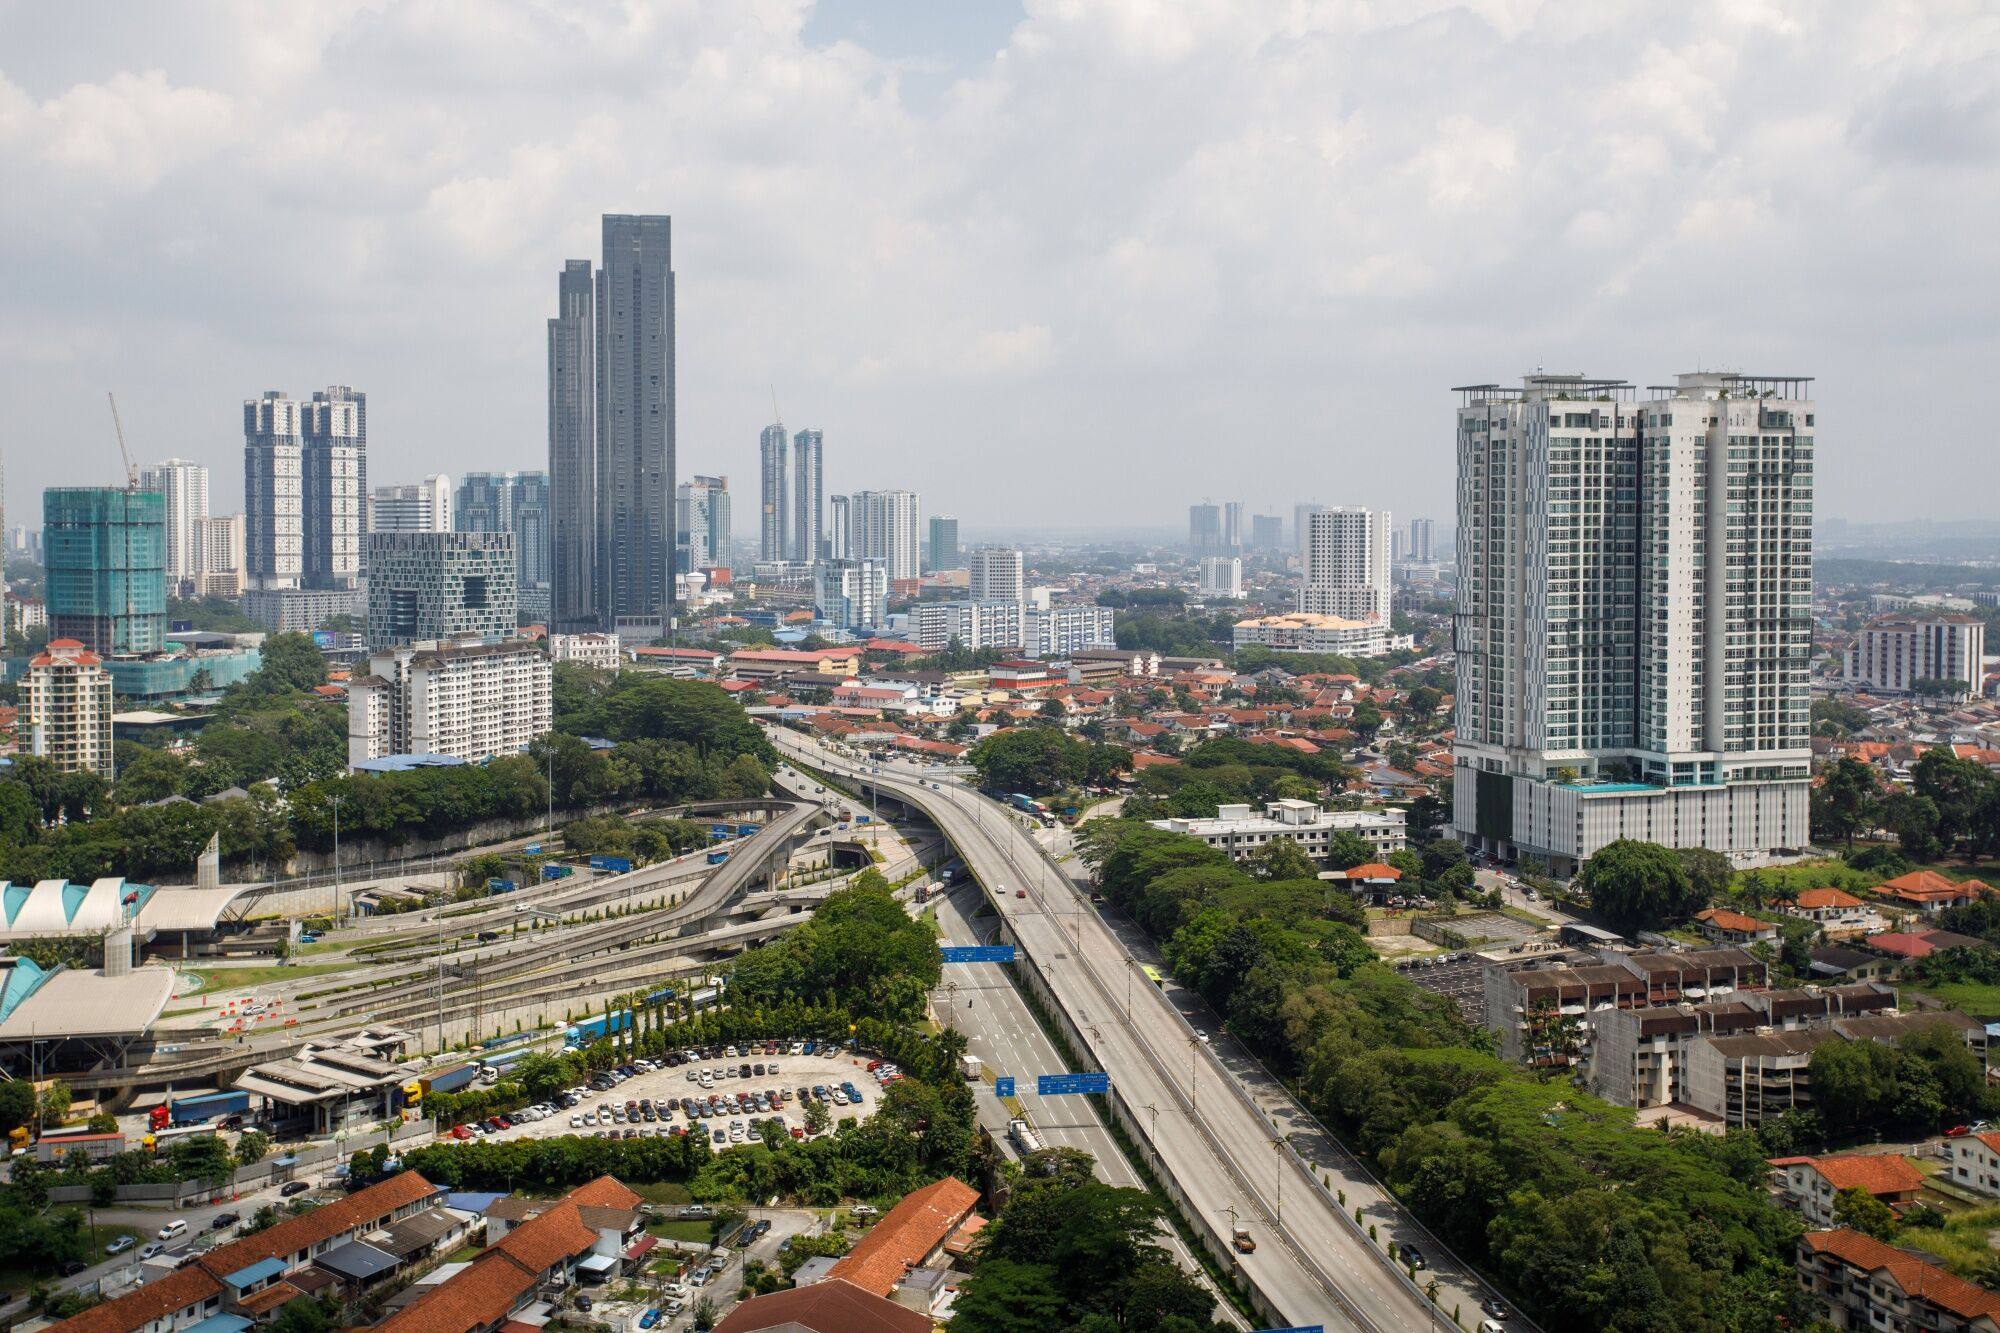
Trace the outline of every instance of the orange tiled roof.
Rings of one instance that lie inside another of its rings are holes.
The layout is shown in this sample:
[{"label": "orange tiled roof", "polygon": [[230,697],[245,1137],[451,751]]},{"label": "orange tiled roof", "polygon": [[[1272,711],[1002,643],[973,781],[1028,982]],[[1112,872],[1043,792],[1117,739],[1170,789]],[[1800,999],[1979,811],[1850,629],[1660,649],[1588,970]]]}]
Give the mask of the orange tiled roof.
[{"label": "orange tiled roof", "polygon": [[1752,933],[1774,929],[1773,924],[1747,915],[1720,908],[1707,908],[1697,913],[1696,919],[1712,925],[1721,930]]},{"label": "orange tiled roof", "polygon": [[933,1325],[929,1316],[860,1289],[845,1281],[831,1278],[807,1286],[774,1292],[741,1303],[716,1326],[715,1333],[755,1333],[775,1329],[803,1329],[818,1333],[929,1333]]},{"label": "orange tiled roof", "polygon": [[528,1272],[539,1275],[588,1250],[596,1243],[597,1233],[582,1222],[576,1204],[567,1199],[514,1228],[492,1247],[493,1251],[505,1254]]},{"label": "orange tiled roof", "polygon": [[1826,887],[1805,890],[1798,895],[1796,905],[1803,909],[1856,908],[1863,905],[1860,899],[1838,888]]},{"label": "orange tiled roof", "polygon": [[222,1293],[222,1283],[196,1264],[176,1270],[127,1294],[77,1314],[55,1326],[69,1333],[130,1333]]},{"label": "orange tiled roof", "polygon": [[295,1217],[291,1217],[266,1230],[213,1249],[202,1258],[202,1265],[218,1275],[234,1272],[270,1258],[288,1256],[437,1194],[437,1188],[414,1171],[404,1171],[379,1183]]},{"label": "orange tiled roof", "polygon": [[566,1197],[566,1201],[582,1206],[593,1206],[634,1210],[644,1201],[643,1197],[609,1174],[605,1174],[571,1191]]},{"label": "orange tiled roof", "polygon": [[1846,1228],[1807,1234],[1801,1242],[1815,1253],[1831,1255],[1855,1267],[1871,1273],[1887,1270],[1906,1294],[1921,1298],[1966,1320],[1983,1315],[2000,1316],[2000,1293],[1988,1291],[1916,1256],[1858,1232]]},{"label": "orange tiled roof", "polygon": [[1931,901],[1965,895],[1976,895],[1990,891],[1989,887],[1976,879],[1955,882],[1936,872],[1928,869],[1915,871],[1885,882],[1876,891],[1907,901],[1918,902]]},{"label": "orange tiled roof", "polygon": [[1919,1189],[1925,1177],[1907,1158],[1897,1154],[1845,1154],[1812,1158],[1812,1167],[1837,1190],[1860,1188],[1873,1195],[1905,1193]]},{"label": "orange tiled roof", "polygon": [[948,1177],[906,1195],[853,1249],[829,1270],[829,1277],[842,1279],[878,1296],[886,1296],[898,1284],[909,1268],[919,1263],[952,1233],[980,1198],[977,1191],[956,1178]]},{"label": "orange tiled roof", "polygon": [[1348,879],[1376,880],[1377,879],[1400,880],[1402,872],[1394,867],[1383,863],[1365,863],[1350,868],[1343,872]]},{"label": "orange tiled roof", "polygon": [[376,1327],[375,1333],[463,1333],[492,1326],[518,1306],[539,1284],[540,1274],[527,1272],[495,1250],[489,1250],[465,1268]]}]

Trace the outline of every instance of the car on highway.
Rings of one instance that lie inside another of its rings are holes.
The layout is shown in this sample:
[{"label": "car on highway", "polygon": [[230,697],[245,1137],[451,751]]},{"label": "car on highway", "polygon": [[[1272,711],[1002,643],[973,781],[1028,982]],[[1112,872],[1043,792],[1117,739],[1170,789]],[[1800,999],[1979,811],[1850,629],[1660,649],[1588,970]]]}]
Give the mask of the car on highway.
[{"label": "car on highway", "polygon": [[1406,1246],[1401,1252],[1404,1263],[1407,1267],[1418,1270],[1423,1270],[1427,1268],[1427,1260],[1422,1251],[1416,1247]]},{"label": "car on highway", "polygon": [[1491,1321],[1504,1321],[1510,1317],[1510,1310],[1503,1302],[1496,1298],[1488,1298],[1481,1305],[1482,1312],[1488,1316]]},{"label": "car on highway", "polygon": [[1026,899],[1028,895],[1025,889],[1017,889],[1014,896],[1018,899]]}]

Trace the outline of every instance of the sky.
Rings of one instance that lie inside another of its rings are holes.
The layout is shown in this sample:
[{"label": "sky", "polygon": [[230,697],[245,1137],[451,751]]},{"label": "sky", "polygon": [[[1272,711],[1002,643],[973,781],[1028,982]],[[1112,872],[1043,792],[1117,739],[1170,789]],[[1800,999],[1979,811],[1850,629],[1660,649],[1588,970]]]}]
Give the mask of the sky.
[{"label": "sky", "polygon": [[1565,3],[1397,0],[719,0],[714,4],[475,0],[150,0],[146,5],[0,1],[0,439],[11,523],[37,524],[40,488],[120,480],[105,391],[115,390],[137,461],[180,455],[212,466],[212,510],[241,508],[241,400],[347,382],[369,392],[371,482],[546,465],[545,330],[563,260],[596,257],[602,212],[670,213],[677,278],[679,472],[731,475],[741,538],[755,517],[755,437],[772,416],[825,431],[827,492],[905,485],[974,528],[1175,529],[1192,501],[1239,499],[1265,513],[1308,499],[1450,518],[1455,386],[1560,369],[1657,383],[1696,367],[1817,377],[1820,514],[1860,520],[1991,516],[1995,465],[1983,411],[2000,342],[2000,13],[1990,3]]}]

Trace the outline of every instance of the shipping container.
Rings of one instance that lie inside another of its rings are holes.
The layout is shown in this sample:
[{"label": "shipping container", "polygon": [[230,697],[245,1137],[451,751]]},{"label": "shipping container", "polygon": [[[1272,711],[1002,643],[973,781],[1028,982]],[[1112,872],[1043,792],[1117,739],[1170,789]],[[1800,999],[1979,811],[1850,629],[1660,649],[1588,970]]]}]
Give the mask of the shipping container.
[{"label": "shipping container", "polygon": [[566,1036],[570,1043],[576,1045],[586,1045],[610,1035],[622,1032],[631,1026],[632,1016],[630,1010],[621,1010],[608,1016],[600,1016],[570,1026],[566,1031]]},{"label": "shipping container", "polygon": [[96,1160],[124,1152],[126,1147],[125,1136],[120,1133],[64,1133],[57,1131],[44,1134],[35,1146],[36,1161],[43,1163],[55,1163],[63,1161],[73,1154],[80,1153],[89,1159]]},{"label": "shipping container", "polygon": [[171,1123],[180,1125],[200,1123],[223,1116],[246,1114],[250,1108],[250,1093],[241,1091],[228,1091],[176,1099],[170,1102]]},{"label": "shipping container", "polygon": [[472,1084],[480,1072],[478,1065],[468,1063],[448,1068],[424,1075],[421,1081],[427,1093],[448,1093],[458,1091]]}]

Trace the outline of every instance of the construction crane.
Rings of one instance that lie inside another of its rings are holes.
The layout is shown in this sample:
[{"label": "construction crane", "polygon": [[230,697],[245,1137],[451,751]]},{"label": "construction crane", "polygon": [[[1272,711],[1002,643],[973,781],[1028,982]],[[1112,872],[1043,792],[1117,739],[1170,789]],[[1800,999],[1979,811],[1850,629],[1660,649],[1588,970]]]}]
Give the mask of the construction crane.
[{"label": "construction crane", "polygon": [[107,390],[107,397],[114,423],[114,428],[126,475],[126,490],[137,491],[139,486],[139,473],[132,460],[122,430],[122,425],[116,403],[114,394]]}]

